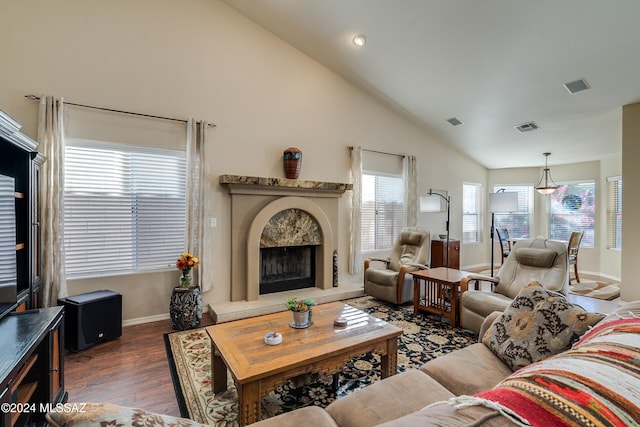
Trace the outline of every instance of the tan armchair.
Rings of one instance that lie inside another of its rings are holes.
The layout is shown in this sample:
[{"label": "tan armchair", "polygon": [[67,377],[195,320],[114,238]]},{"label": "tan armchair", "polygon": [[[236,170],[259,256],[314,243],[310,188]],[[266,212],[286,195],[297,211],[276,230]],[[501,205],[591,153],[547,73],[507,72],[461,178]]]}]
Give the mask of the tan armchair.
[{"label": "tan armchair", "polygon": [[[538,281],[546,289],[566,294],[569,282],[569,269],[567,248],[563,242],[539,238],[531,240],[521,240],[515,246],[498,272],[495,277],[476,275],[471,275],[463,279],[460,286],[461,297],[460,304],[461,327],[478,332],[485,318],[493,311],[504,311],[511,303],[522,288],[533,281]],[[491,292],[478,290],[478,286],[481,281],[490,282],[492,288]]]},{"label": "tan armchair", "polygon": [[[430,233],[428,229],[417,227],[407,227],[402,230],[395,242],[391,253],[388,259],[370,258],[364,260],[364,289],[365,293],[376,298],[395,304],[402,304],[413,300],[413,277],[409,272],[428,268],[430,252]],[[379,264],[379,268],[374,267]]]}]

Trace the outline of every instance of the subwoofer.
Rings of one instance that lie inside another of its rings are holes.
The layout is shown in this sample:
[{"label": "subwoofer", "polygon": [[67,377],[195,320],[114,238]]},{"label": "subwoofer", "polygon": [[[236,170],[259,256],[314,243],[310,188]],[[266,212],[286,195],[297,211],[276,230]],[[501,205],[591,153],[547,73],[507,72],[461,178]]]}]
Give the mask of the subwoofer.
[{"label": "subwoofer", "polygon": [[75,351],[81,351],[103,341],[115,339],[122,335],[122,295],[116,292],[108,290],[101,290],[58,299],[58,305],[65,305],[65,346],[69,349]]}]

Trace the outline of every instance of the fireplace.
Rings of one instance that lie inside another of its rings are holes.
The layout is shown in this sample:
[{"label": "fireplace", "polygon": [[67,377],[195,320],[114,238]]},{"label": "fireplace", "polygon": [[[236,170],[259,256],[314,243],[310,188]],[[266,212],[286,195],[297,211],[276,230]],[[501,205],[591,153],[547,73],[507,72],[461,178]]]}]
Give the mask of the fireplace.
[{"label": "fireplace", "polygon": [[306,246],[292,246],[265,248],[260,248],[260,294],[266,294],[311,287],[315,287],[315,246],[308,245]]},{"label": "fireplace", "polygon": [[[280,292],[292,282],[298,282],[294,286],[314,287],[321,289],[333,288],[333,254],[338,246],[337,234],[339,198],[347,190],[351,190],[352,184],[229,175],[220,175],[220,183],[228,187],[231,198],[231,251],[231,301],[257,301],[261,294]],[[277,273],[264,275],[267,269],[301,277],[290,280],[277,278]],[[277,289],[266,290],[272,286]],[[276,286],[271,282],[280,282]]]}]

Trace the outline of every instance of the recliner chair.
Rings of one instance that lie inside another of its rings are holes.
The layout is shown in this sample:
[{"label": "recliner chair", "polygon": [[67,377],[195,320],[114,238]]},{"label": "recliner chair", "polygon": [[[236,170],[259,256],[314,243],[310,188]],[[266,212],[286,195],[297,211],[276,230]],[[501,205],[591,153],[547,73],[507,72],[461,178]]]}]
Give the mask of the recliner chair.
[{"label": "recliner chair", "polygon": [[[511,303],[522,288],[533,281],[537,281],[546,289],[566,294],[568,290],[569,278],[569,270],[567,246],[562,242],[539,238],[530,240],[521,240],[515,246],[498,272],[495,277],[476,275],[470,275],[462,280],[460,286],[461,297],[460,306],[461,326],[478,333],[484,318],[494,311],[504,311]],[[477,288],[480,281],[490,282],[492,287],[491,292],[482,291]],[[469,289],[471,284],[475,289]]]},{"label": "recliner chair", "polygon": [[[364,289],[365,293],[376,298],[395,304],[402,304],[413,300],[413,277],[409,272],[428,268],[430,253],[430,233],[428,229],[419,227],[407,227],[401,231],[395,242],[391,253],[388,259],[368,258],[364,260]],[[381,269],[373,266],[374,262],[385,264]]]}]

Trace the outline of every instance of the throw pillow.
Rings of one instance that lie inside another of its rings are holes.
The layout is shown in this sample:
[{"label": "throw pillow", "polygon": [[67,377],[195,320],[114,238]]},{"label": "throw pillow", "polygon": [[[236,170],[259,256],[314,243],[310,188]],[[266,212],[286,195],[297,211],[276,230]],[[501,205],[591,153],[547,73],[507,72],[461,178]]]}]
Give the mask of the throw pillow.
[{"label": "throw pillow", "polygon": [[490,349],[506,364],[514,371],[530,364],[566,350],[589,328],[601,320],[605,315],[587,312],[579,306],[571,303],[561,294],[547,290],[537,282],[532,282],[523,288],[502,315],[497,318],[489,328],[483,337],[482,342]]},{"label": "throw pillow", "polygon": [[502,414],[510,414],[525,425],[570,427],[579,425],[602,426],[637,426],[640,419],[640,383],[637,376],[640,371],[640,318],[627,318],[601,323],[588,332],[569,350],[524,368],[506,378],[494,388],[474,395],[473,404],[499,408]]}]

